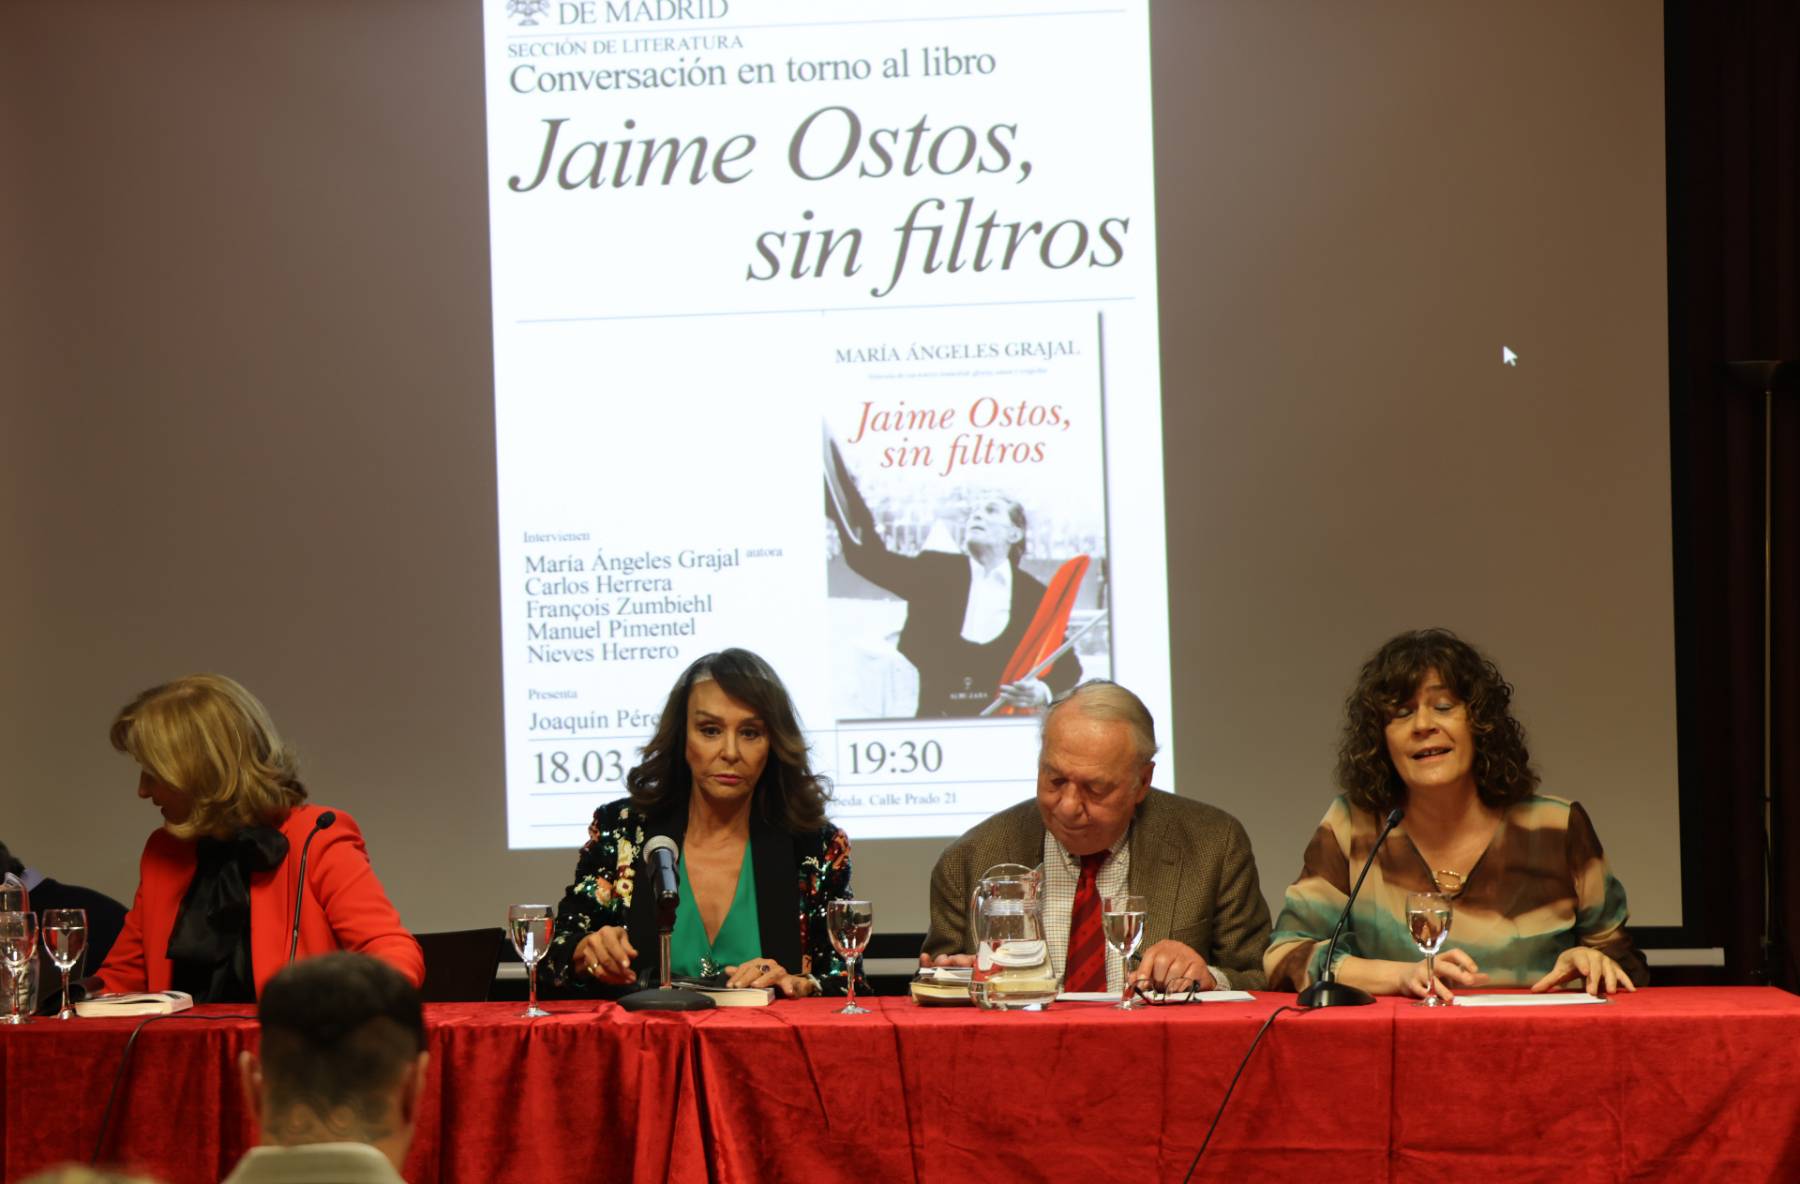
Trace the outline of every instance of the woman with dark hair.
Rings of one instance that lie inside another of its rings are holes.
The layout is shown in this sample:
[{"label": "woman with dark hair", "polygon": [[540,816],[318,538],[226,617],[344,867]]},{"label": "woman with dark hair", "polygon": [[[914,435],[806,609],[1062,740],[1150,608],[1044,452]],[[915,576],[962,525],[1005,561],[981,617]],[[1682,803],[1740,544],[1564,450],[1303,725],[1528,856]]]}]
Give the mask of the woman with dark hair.
[{"label": "woman with dark hair", "polygon": [[1271,988],[1301,989],[1322,977],[1328,937],[1388,813],[1398,806],[1406,813],[1376,858],[1335,951],[1335,978],[1373,993],[1424,995],[1434,987],[1407,930],[1406,894],[1437,891],[1452,898],[1455,914],[1448,948],[1437,956],[1435,990],[1448,1000],[1452,986],[1527,986],[1541,992],[1575,980],[1591,992],[1633,989],[1647,980],[1647,967],[1623,928],[1628,915],[1624,888],[1610,872],[1591,823],[1579,803],[1538,793],[1522,727],[1510,712],[1512,689],[1492,662],[1447,630],[1405,632],[1386,643],[1363,667],[1347,706],[1336,776],[1344,793],[1332,803],[1307,849],[1300,875],[1289,889],[1264,961]]},{"label": "woman with dark hair", "polygon": [[729,649],[694,661],[673,687],[642,760],[626,774],[627,796],[596,809],[572,882],[560,906],[546,964],[557,987],[585,992],[634,985],[639,974],[660,975],[652,894],[635,892],[641,849],[652,836],[667,835],[680,845],[680,904],[670,946],[673,974],[722,980],[728,986],[774,987],[790,998],[842,987],[843,963],[831,948],[825,922],[826,903],[850,894],[850,842],[826,817],[827,783],[810,770],[805,740],[787,690],[765,660],[743,649]]}]

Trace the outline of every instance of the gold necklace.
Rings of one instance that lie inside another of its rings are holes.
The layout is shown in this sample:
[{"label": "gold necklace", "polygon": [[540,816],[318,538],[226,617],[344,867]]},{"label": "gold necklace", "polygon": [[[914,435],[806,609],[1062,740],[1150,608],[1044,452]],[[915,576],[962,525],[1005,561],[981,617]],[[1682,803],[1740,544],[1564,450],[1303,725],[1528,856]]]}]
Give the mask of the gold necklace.
[{"label": "gold necklace", "polygon": [[1466,884],[1466,875],[1443,868],[1432,873],[1433,882],[1439,892],[1445,895],[1454,897],[1460,894]]}]

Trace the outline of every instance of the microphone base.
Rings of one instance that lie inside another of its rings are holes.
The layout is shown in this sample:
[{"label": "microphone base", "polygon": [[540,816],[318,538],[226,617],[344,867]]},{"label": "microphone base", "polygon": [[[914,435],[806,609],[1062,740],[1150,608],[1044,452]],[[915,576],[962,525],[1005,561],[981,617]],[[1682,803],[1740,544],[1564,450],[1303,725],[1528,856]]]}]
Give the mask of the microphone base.
[{"label": "microphone base", "polygon": [[640,990],[626,995],[617,1000],[618,1006],[629,1011],[690,1011],[712,1009],[717,1005],[712,998],[697,991],[681,988],[655,988]]},{"label": "microphone base", "polygon": [[1369,993],[1351,985],[1328,979],[1314,984],[1300,993],[1296,1000],[1298,1007],[1310,1009],[1340,1006],[1356,1006],[1373,1004],[1374,1000]]}]

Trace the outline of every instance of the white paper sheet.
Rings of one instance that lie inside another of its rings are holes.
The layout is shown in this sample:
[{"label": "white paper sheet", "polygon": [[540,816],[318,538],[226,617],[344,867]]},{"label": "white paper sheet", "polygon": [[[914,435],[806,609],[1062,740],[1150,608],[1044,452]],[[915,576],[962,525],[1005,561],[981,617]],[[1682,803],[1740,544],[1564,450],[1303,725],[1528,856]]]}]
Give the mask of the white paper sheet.
[{"label": "white paper sheet", "polygon": [[1488,1007],[1524,1007],[1592,1004],[1603,1004],[1609,1000],[1584,992],[1565,992],[1554,994],[1511,994],[1457,995],[1452,1002],[1459,1006]]}]

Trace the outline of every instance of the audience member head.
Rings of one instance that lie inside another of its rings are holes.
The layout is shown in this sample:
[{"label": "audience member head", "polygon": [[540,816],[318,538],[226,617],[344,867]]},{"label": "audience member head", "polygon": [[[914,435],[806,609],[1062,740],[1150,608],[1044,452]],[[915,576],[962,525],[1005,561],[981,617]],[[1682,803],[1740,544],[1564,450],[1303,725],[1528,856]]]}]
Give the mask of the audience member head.
[{"label": "audience member head", "polygon": [[25,865],[12,854],[4,842],[0,842],[0,879],[9,873],[16,876],[23,876],[25,871]]},{"label": "audience member head", "polygon": [[399,1171],[411,1140],[428,1063],[419,993],[406,978],[387,964],[368,955],[340,951],[298,961],[275,974],[264,988],[257,1008],[262,1034],[259,1054],[241,1053],[240,1070],[245,1095],[261,1127],[265,1144],[288,1146],[327,1142],[362,1142],[379,1148]]},{"label": "audience member head", "polygon": [[1073,855],[1085,855],[1107,850],[1124,835],[1150,787],[1157,748],[1152,717],[1140,699],[1124,687],[1106,680],[1089,680],[1055,701],[1042,718],[1037,801],[1046,829]]},{"label": "audience member head", "polygon": [[245,687],[222,675],[193,675],[146,690],[118,712],[109,735],[114,748],[133,757],[141,768],[138,794],[159,806],[169,832],[184,839],[207,835],[226,837],[245,825],[277,826],[306,796],[293,755],[282,742],[265,708]]},{"label": "audience member head", "polygon": [[689,751],[707,742],[694,711],[695,687],[711,682],[739,709],[759,720],[767,741],[766,758],[754,787],[754,808],[766,819],[796,834],[817,830],[825,825],[829,784],[810,769],[807,744],[789,693],[776,673],[761,657],[747,650],[734,648],[703,656],[690,665],[672,688],[651,740],[643,747],[641,762],[627,773],[626,782],[632,803],[649,815],[686,810],[694,784]]},{"label": "audience member head", "polygon": [[1531,766],[1523,728],[1510,712],[1512,689],[1493,662],[1447,629],[1428,629],[1401,633],[1384,644],[1363,666],[1346,703],[1346,715],[1337,764],[1337,782],[1353,804],[1379,817],[1407,800],[1407,787],[1391,755],[1387,728],[1428,683],[1439,683],[1461,709],[1474,752],[1471,770],[1480,800],[1490,807],[1503,807],[1533,794],[1540,780]]}]

